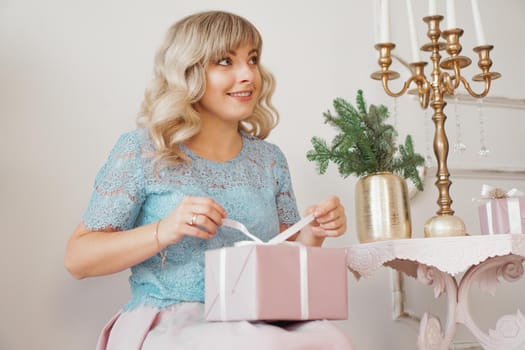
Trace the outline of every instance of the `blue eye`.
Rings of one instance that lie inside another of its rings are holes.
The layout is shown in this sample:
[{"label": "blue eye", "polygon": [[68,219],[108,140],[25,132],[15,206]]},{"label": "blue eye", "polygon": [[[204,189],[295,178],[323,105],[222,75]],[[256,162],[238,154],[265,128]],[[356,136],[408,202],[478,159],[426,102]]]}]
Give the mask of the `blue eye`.
[{"label": "blue eye", "polygon": [[223,59],[219,59],[217,62],[218,65],[226,66],[231,64],[231,59],[227,58],[221,58]]}]

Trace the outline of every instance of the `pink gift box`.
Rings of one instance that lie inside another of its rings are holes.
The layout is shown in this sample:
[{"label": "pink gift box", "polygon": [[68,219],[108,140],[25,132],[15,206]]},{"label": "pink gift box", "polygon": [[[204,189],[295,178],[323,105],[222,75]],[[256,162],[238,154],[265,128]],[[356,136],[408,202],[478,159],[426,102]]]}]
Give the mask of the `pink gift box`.
[{"label": "pink gift box", "polygon": [[254,244],[210,250],[205,253],[205,313],[207,321],[264,320],[283,320],[348,319],[347,288],[346,250],[338,248],[307,247],[296,244],[283,243],[285,244],[268,245]]},{"label": "pink gift box", "polygon": [[525,233],[525,196],[492,199],[490,199],[478,207],[480,220],[481,234]]}]

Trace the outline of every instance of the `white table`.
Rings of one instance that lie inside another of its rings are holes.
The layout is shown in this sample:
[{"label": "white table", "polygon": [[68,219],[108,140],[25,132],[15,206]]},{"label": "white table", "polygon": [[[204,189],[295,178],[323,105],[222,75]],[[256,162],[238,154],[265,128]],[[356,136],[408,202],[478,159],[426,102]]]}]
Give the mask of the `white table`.
[{"label": "white table", "polygon": [[[421,320],[418,339],[418,350],[447,350],[454,337],[457,324],[464,324],[486,350],[525,350],[525,318],[518,309],[516,315],[505,315],[498,320],[495,328],[487,334],[480,329],[472,318],[469,309],[469,291],[474,282],[482,289],[494,293],[501,277],[509,281],[515,281],[522,277],[524,271],[522,262],[525,258],[525,234],[502,234],[502,235],[449,237],[439,238],[418,238],[395,240],[353,245],[348,248],[347,265],[357,278],[370,276],[382,266],[388,266],[416,279],[422,283],[433,286],[435,298],[446,292],[448,299],[447,319],[443,330],[440,320],[435,316],[425,312]],[[465,272],[460,279],[461,272]]]}]

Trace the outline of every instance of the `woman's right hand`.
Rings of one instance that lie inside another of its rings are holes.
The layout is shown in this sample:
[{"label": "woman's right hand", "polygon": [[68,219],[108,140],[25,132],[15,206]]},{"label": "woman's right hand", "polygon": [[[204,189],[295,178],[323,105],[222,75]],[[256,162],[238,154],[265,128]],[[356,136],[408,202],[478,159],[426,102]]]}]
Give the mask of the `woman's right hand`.
[{"label": "woman's right hand", "polygon": [[180,241],[184,235],[197,237],[203,239],[208,239],[214,236],[217,232],[217,226],[222,225],[222,220],[228,216],[224,208],[211,198],[203,197],[186,196],[176,208],[166,217],[159,223],[158,232],[159,243],[163,248],[169,245],[174,244]]},{"label": "woman's right hand", "polygon": [[211,198],[199,197],[185,197],[177,208],[158,223],[152,223],[124,231],[119,231],[112,228],[103,229],[96,231],[91,230],[82,223],[77,226],[67,244],[65,259],[65,265],[72,275],[78,279],[93,276],[106,275],[127,269],[149,258],[167,246],[178,242],[185,235],[208,239],[217,233],[217,228],[226,216],[226,211]]}]

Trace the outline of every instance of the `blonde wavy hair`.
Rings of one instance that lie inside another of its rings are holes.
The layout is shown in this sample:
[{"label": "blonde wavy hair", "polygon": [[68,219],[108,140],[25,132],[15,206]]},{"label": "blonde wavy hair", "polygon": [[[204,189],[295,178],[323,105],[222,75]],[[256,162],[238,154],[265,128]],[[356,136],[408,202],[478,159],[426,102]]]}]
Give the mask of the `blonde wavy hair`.
[{"label": "blonde wavy hair", "polygon": [[[154,77],[146,90],[140,113],[137,119],[137,126],[148,128],[156,147],[156,160],[161,160],[164,165],[180,164],[189,160],[178,146],[198,133],[200,129],[200,117],[193,105],[202,98],[206,88],[205,74],[208,63],[221,59],[230,52],[244,45],[249,44],[257,48],[260,57],[262,50],[262,37],[253,24],[238,15],[221,11],[207,11],[185,17],[170,27],[161,46],[156,53],[154,65]],[[270,102],[276,86],[272,74],[259,65],[262,81],[261,92],[252,115],[239,123],[239,130],[264,140],[279,121],[279,114]]]}]

